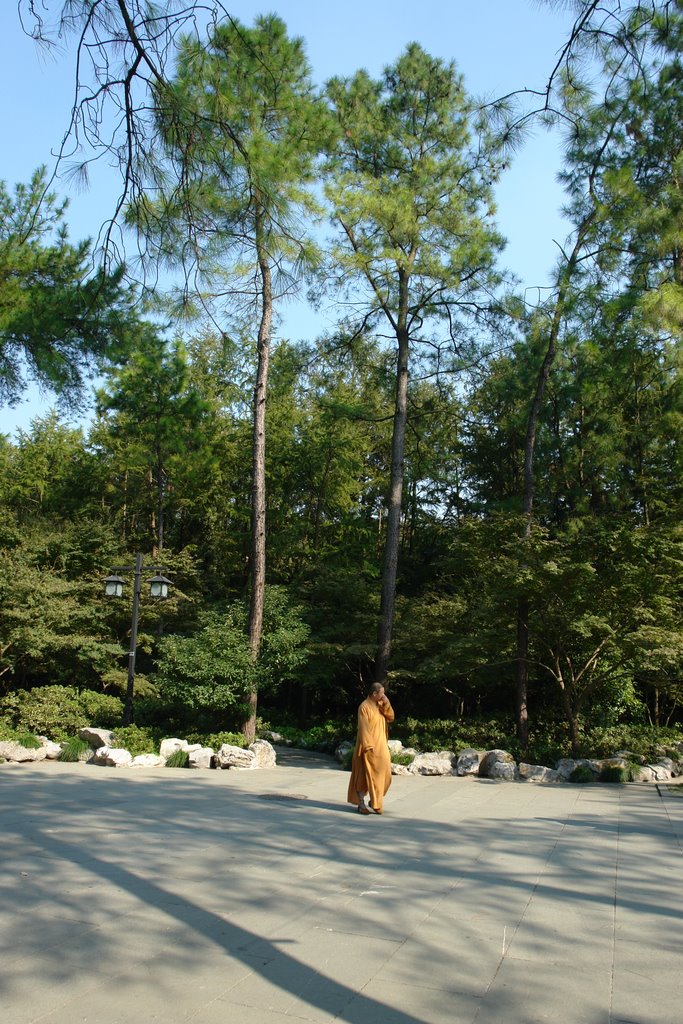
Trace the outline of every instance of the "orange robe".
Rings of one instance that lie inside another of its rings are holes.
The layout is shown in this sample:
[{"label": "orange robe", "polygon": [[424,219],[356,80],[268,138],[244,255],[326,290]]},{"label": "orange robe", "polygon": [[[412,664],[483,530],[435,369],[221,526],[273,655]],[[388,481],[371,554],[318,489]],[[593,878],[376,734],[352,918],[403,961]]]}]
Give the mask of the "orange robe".
[{"label": "orange robe", "polygon": [[358,722],[356,743],[353,755],[351,776],[347,799],[349,803],[359,805],[358,793],[369,793],[370,806],[381,813],[383,798],[391,784],[391,758],[388,746],[388,724],[394,720],[394,713],[388,700],[382,707],[368,697],[358,708]]}]

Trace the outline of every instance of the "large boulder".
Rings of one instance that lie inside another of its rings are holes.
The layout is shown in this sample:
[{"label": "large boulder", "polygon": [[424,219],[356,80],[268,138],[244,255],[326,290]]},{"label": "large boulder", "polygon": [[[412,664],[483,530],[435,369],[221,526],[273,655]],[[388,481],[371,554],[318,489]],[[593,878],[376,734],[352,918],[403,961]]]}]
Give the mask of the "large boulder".
[{"label": "large boulder", "polygon": [[409,770],[409,766],[398,764],[392,762],[391,767],[391,774],[395,776],[402,776],[411,774]]},{"label": "large boulder", "polygon": [[480,763],[481,757],[480,752],[471,748],[467,748],[458,753],[456,763],[456,771],[458,776],[462,776],[475,775],[479,773]]},{"label": "large boulder", "polygon": [[46,752],[46,759],[51,760],[57,760],[62,752],[62,744],[53,742],[44,736],[38,736],[37,738]]},{"label": "large boulder", "polygon": [[486,752],[481,759],[479,766],[479,776],[489,778],[509,778],[509,769],[502,771],[495,765],[507,765],[515,767],[515,762],[513,757],[509,752],[499,749],[493,749]]},{"label": "large boulder", "polygon": [[276,755],[275,750],[272,744],[266,740],[262,739],[258,739],[249,745],[249,750],[254,754],[256,761],[256,767],[261,768],[272,768],[276,767]]},{"label": "large boulder", "polygon": [[397,739],[389,739],[388,742],[388,747],[391,754],[399,754],[403,752],[403,745],[401,741]]},{"label": "large boulder", "polygon": [[408,767],[408,774],[428,776],[449,776],[457,774],[455,765],[456,759],[454,753],[446,751],[417,754],[412,762]]},{"label": "large boulder", "polygon": [[556,763],[555,769],[564,781],[568,781],[576,768],[580,766],[585,766],[589,768],[596,779],[599,774],[601,769],[601,762],[594,760],[582,758],[577,759],[563,758]]},{"label": "large boulder", "polygon": [[112,767],[130,767],[133,759],[130,752],[122,748],[116,748],[105,745],[97,749],[91,763],[98,765]]},{"label": "large boulder", "polygon": [[160,756],[167,760],[171,755],[180,750],[188,753],[197,750],[201,748],[201,744],[189,744],[186,740],[178,738],[166,738],[161,741],[160,748]]},{"label": "large boulder", "polygon": [[22,744],[16,741],[0,741],[0,757],[9,762],[21,763],[34,762],[45,760],[47,755],[45,747],[33,748],[24,747]]},{"label": "large boulder", "polygon": [[253,769],[257,768],[256,755],[251,749],[246,749],[228,744],[223,744],[219,749],[214,756],[214,764],[217,768],[226,769]]},{"label": "large boulder", "polygon": [[165,764],[165,759],[159,755],[151,753],[147,753],[143,754],[137,755],[131,760],[130,767],[152,768],[159,767],[163,767]]},{"label": "large boulder", "polygon": [[113,731],[94,727],[86,727],[79,730],[79,737],[89,743],[93,750],[97,750],[103,746],[112,746],[115,742],[115,735]]},{"label": "large boulder", "polygon": [[669,781],[673,777],[673,773],[666,763],[661,763],[667,759],[661,759],[660,761],[642,766],[642,767],[650,770],[653,775],[653,781]]},{"label": "large boulder", "polygon": [[561,775],[556,770],[543,766],[519,762],[518,769],[519,778],[528,781],[546,783],[553,783],[565,781]]},{"label": "large boulder", "polygon": [[209,769],[213,767],[214,750],[209,747],[201,747],[191,750],[188,754],[188,767],[194,769]]}]

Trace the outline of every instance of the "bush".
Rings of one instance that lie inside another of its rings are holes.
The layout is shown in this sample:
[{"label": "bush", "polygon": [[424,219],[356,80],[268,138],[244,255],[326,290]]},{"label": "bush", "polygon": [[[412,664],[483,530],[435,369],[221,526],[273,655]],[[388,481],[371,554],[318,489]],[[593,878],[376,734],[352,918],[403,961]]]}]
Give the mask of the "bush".
[{"label": "bush", "polygon": [[657,728],[652,726],[621,724],[607,728],[593,728],[586,731],[583,742],[583,748],[586,752],[585,756],[600,758],[613,756],[616,751],[627,750],[650,761],[655,760],[661,755],[663,747],[676,747],[683,739],[683,733],[677,728]]},{"label": "bush", "polygon": [[408,766],[412,763],[414,759],[414,755],[403,754],[399,753],[393,753],[391,756],[391,762],[399,765]]},{"label": "bush", "polygon": [[569,778],[570,783],[586,784],[593,782],[595,777],[591,769],[586,765],[577,765],[573,770]]},{"label": "bush", "polygon": [[178,750],[171,754],[166,761],[165,767],[170,768],[189,768],[189,753],[184,750]]},{"label": "bush", "polygon": [[115,746],[129,751],[133,757],[143,754],[159,752],[158,744],[151,730],[133,724],[125,727],[117,727],[115,731]]},{"label": "bush", "polygon": [[[89,691],[79,692],[76,688],[52,685],[31,690],[19,690],[6,695],[0,702],[0,713],[16,729],[44,735],[55,741],[65,740],[78,733],[80,729],[92,724],[115,726],[122,716],[123,704],[118,698]],[[99,720],[96,724],[90,713],[92,709],[96,709]]]},{"label": "bush", "polygon": [[185,738],[191,744],[199,743],[203,746],[218,750],[222,745],[226,744],[243,748],[248,747],[243,733],[224,731],[216,733],[189,733]]}]

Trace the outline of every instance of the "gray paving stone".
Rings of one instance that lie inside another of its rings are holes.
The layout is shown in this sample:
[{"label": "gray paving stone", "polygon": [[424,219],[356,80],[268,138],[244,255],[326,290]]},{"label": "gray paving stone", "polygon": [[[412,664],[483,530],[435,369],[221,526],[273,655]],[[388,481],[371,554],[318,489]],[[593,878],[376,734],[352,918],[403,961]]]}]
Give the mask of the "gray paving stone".
[{"label": "gray paving stone", "polygon": [[683,1001],[678,935],[683,911],[682,860],[683,798],[660,796],[656,786],[544,787],[473,779],[396,777],[382,817],[362,818],[345,803],[346,775],[324,760],[299,758],[292,766],[254,773],[125,771],[45,763],[0,773],[0,1024],[71,1024],[105,1018],[108,1024],[229,1020],[242,1024],[284,1024],[284,1020],[365,1024],[536,1024],[560,1021],[567,1024],[680,1024]]}]

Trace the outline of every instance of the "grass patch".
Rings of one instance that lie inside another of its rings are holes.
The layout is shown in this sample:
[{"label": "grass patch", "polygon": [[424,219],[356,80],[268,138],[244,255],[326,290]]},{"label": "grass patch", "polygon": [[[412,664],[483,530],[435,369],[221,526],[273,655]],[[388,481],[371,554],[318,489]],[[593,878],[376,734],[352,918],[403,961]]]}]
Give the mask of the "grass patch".
[{"label": "grass patch", "polygon": [[189,753],[184,750],[178,750],[171,754],[166,761],[165,767],[170,768],[189,768]]},{"label": "grass patch", "polygon": [[586,765],[577,765],[574,769],[569,777],[569,783],[584,784],[592,783],[595,778],[593,771]]},{"label": "grass patch", "polygon": [[90,744],[85,740],[78,737],[70,737],[66,742],[58,758],[59,761],[73,763],[77,762],[82,759],[82,755],[90,751]]}]

